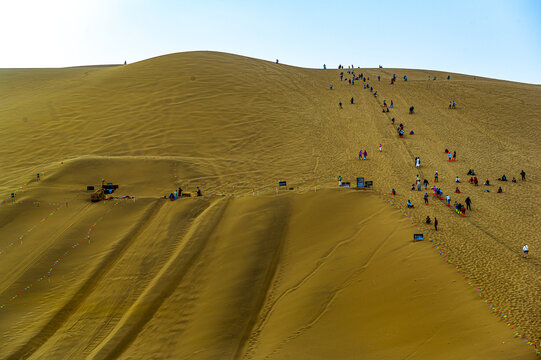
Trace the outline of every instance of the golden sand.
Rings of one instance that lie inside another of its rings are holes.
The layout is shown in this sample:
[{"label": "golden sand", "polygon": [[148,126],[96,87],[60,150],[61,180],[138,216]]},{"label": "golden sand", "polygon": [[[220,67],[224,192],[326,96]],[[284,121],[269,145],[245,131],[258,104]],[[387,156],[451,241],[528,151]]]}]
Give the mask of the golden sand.
[{"label": "golden sand", "polygon": [[[540,258],[540,139],[541,86],[423,70],[385,69],[359,69],[379,93],[376,99],[361,83],[339,82],[339,70],[309,70],[224,53],[195,52],[169,55],[124,66],[102,66],[59,69],[0,69],[0,337],[0,359],[77,359],[241,359],[536,359],[533,343],[541,335]],[[429,206],[423,205],[422,192],[409,190],[417,175],[433,184],[433,173],[438,170],[440,187],[456,202],[471,197],[473,211],[461,217],[430,193]],[[87,185],[99,186],[102,179],[121,185],[115,195],[136,198],[91,203]],[[362,191],[338,187],[337,176],[353,183],[358,175],[374,182],[374,190]],[[171,201],[162,198],[180,187],[193,194],[199,185],[205,196]],[[490,193],[466,183],[470,167],[482,182],[491,179]],[[427,215],[440,221],[437,233],[423,222]],[[457,151],[457,162],[448,162],[444,149]],[[395,126],[403,122],[407,135],[399,140]],[[425,232],[425,242],[412,242],[413,233]],[[383,99],[395,106],[389,113],[382,113]],[[359,149],[368,150],[368,161],[357,160]],[[277,189],[279,180],[285,180],[293,190]],[[523,243],[530,246],[530,258],[522,258]],[[517,183],[495,181],[503,174]],[[458,109],[448,110],[449,100],[456,100]],[[417,208],[402,209],[409,198]],[[526,170],[527,181],[520,181],[520,170]],[[399,78],[394,86],[389,81],[394,72]],[[421,156],[421,169],[414,167],[416,157]],[[399,195],[388,196],[394,187]],[[415,115],[407,114],[413,104]]]}]

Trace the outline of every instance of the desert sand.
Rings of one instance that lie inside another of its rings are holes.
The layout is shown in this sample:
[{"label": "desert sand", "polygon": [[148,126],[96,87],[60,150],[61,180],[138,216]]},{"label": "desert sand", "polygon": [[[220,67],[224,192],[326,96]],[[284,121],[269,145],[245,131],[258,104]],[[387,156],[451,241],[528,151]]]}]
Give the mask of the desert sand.
[{"label": "desert sand", "polygon": [[[163,56],[124,66],[95,66],[59,69],[0,69],[0,359],[464,359],[535,359],[541,328],[541,276],[540,147],[541,86],[426,70],[386,69],[356,69],[378,93],[377,98],[358,81],[353,85],[339,79],[341,70],[306,69],[224,53],[190,52]],[[460,216],[429,192],[429,206],[422,205],[425,191],[410,191],[417,175],[433,184],[435,170],[439,172],[439,187],[455,201],[472,198],[472,211]],[[100,186],[102,179],[120,185],[112,200],[91,203],[87,185]],[[359,175],[375,184],[369,191],[338,187],[338,176],[353,184]],[[180,187],[194,196],[199,185],[204,196],[170,200],[162,198]],[[468,185],[467,170],[474,169],[481,183],[488,177],[491,187]],[[427,215],[439,221],[438,231],[423,222]],[[395,131],[398,123],[405,125],[406,135],[401,140]],[[457,161],[449,162],[443,150],[457,151]],[[383,100],[395,103],[389,113],[382,113]],[[360,148],[368,152],[367,161],[357,160]],[[522,245],[529,244],[529,258],[523,258]],[[496,181],[503,174],[518,183]],[[424,233],[424,241],[412,241],[415,233]],[[421,157],[421,169],[415,169],[414,158]],[[456,110],[447,108],[450,100],[458,102]],[[392,86],[389,79],[396,72],[398,81]],[[404,209],[408,198],[416,208]],[[526,181],[520,180],[520,170],[526,171]],[[277,188],[284,179],[288,187]]]}]

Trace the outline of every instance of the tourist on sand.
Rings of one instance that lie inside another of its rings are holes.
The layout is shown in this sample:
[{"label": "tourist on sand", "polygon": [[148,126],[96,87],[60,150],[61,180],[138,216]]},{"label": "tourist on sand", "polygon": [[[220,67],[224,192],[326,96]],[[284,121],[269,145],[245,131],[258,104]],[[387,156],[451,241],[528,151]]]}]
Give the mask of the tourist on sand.
[{"label": "tourist on sand", "polygon": [[407,199],[407,207],[410,208],[414,208],[414,206],[409,199],[408,201]]},{"label": "tourist on sand", "polygon": [[37,181],[40,181],[40,175],[41,174],[37,173]]},{"label": "tourist on sand", "polygon": [[434,177],[434,181],[437,182],[438,182],[438,171],[436,171]]},{"label": "tourist on sand", "polygon": [[450,195],[447,195],[446,198],[447,202],[447,206],[450,206],[450,202],[451,200]]},{"label": "tourist on sand", "polygon": [[523,182],[526,178],[526,174],[523,169],[520,174],[521,174]]},{"label": "tourist on sand", "polygon": [[197,189],[197,195],[198,197],[202,196],[202,193],[200,188],[198,186]]},{"label": "tourist on sand", "polygon": [[179,187],[178,190],[178,196],[181,197],[182,197],[182,191],[183,191],[181,187]]},{"label": "tourist on sand", "polygon": [[525,259],[526,258],[528,257],[529,249],[527,244],[524,244],[523,249]]},{"label": "tourist on sand", "polygon": [[449,161],[452,161],[452,155],[449,151],[448,156]]},{"label": "tourist on sand", "polygon": [[421,191],[421,183],[419,180],[417,183],[417,191]]},{"label": "tourist on sand", "polygon": [[412,184],[411,191],[415,191],[415,184]]},{"label": "tourist on sand", "polygon": [[379,147],[379,151],[382,152],[382,145],[380,142]]},{"label": "tourist on sand", "polygon": [[490,186],[489,179],[486,179],[485,183],[483,184],[486,186]]},{"label": "tourist on sand", "polygon": [[276,59],[276,64],[279,64],[279,59]]},{"label": "tourist on sand", "polygon": [[330,90],[334,89],[333,88],[333,84],[331,82],[330,84]]},{"label": "tourist on sand", "polygon": [[435,231],[437,231],[438,221],[436,217],[435,216],[434,221]]},{"label": "tourist on sand", "polygon": [[455,181],[456,183],[460,183],[460,179],[457,175]]},{"label": "tourist on sand", "polygon": [[428,202],[428,193],[425,192],[424,197],[425,206],[426,205],[430,204]]},{"label": "tourist on sand", "polygon": [[340,186],[342,186],[342,177],[340,176],[338,177],[339,185]]},{"label": "tourist on sand", "polygon": [[426,224],[431,224],[431,220],[429,216],[427,216],[426,219],[425,223],[426,221]]},{"label": "tourist on sand", "polygon": [[425,178],[423,183],[424,183],[425,190],[427,190],[428,182],[427,178],[426,180]]},{"label": "tourist on sand", "polygon": [[456,193],[461,193],[458,187],[456,187],[455,192]]},{"label": "tourist on sand", "polygon": [[352,97],[350,101],[352,105],[353,103],[354,105],[354,98]]},{"label": "tourist on sand", "polygon": [[499,181],[507,181],[507,179],[504,173],[501,178],[498,178]]},{"label": "tourist on sand", "polygon": [[364,156],[364,160],[368,159],[367,158],[367,152],[365,149],[363,154]]},{"label": "tourist on sand", "polygon": [[456,161],[456,151],[454,151],[453,154],[452,160],[455,161]]},{"label": "tourist on sand", "polygon": [[359,160],[362,160],[363,158],[363,152],[362,148],[359,152]]},{"label": "tourist on sand", "polygon": [[343,108],[342,103],[340,100],[339,105],[340,109],[342,109]]},{"label": "tourist on sand", "polygon": [[468,196],[465,200],[466,205],[467,209],[471,211],[471,200]]},{"label": "tourist on sand", "polygon": [[393,108],[394,107],[393,100],[391,100],[390,103],[390,108]]},{"label": "tourist on sand", "polygon": [[392,195],[396,195],[396,191],[393,187],[392,191]]},{"label": "tourist on sand", "polygon": [[344,73],[342,71],[340,75],[340,79],[342,82],[343,78]]},{"label": "tourist on sand", "polygon": [[517,181],[515,177],[513,177],[512,182],[515,183],[517,182],[515,181]]},{"label": "tourist on sand", "polygon": [[502,193],[503,192],[501,186],[500,186],[497,191],[497,193]]}]

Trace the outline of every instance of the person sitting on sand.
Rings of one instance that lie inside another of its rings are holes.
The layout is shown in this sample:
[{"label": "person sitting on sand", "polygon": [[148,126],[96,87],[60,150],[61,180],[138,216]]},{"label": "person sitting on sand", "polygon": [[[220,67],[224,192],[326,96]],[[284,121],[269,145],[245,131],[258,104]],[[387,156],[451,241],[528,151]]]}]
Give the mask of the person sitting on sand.
[{"label": "person sitting on sand", "polygon": [[394,188],[392,190],[392,195],[396,195],[396,192]]},{"label": "person sitting on sand", "polygon": [[474,180],[473,181],[473,177],[470,177],[469,182],[470,183],[472,184]]},{"label": "person sitting on sand", "polygon": [[431,220],[429,216],[427,216],[425,221],[427,225],[428,224],[431,224]]},{"label": "person sitting on sand", "polygon": [[456,183],[460,183],[460,179],[457,175],[455,181]]},{"label": "person sitting on sand", "polygon": [[497,179],[500,181],[507,181],[507,179],[505,175],[505,174],[500,178]]},{"label": "person sitting on sand", "polygon": [[411,191],[415,191],[415,184],[412,184],[411,189]]},{"label": "person sitting on sand", "polygon": [[482,185],[489,186],[490,186],[489,179],[486,179],[485,183]]},{"label": "person sitting on sand", "polygon": [[408,201],[407,199],[407,207],[410,208],[414,208],[414,206],[409,199]]},{"label": "person sitting on sand", "polygon": [[477,186],[478,186],[478,180],[476,176],[474,178],[474,185]]},{"label": "person sitting on sand", "polygon": [[202,196],[202,193],[200,188],[198,186],[197,189],[197,195],[198,197]]},{"label": "person sitting on sand", "polygon": [[517,181],[515,177],[513,177],[512,182],[515,183],[517,182],[515,181]]},{"label": "person sitting on sand", "polygon": [[449,152],[449,150],[447,149],[445,149],[445,154],[448,154]]},{"label": "person sitting on sand", "polygon": [[497,193],[502,193],[503,192],[501,186],[500,186],[497,191]]},{"label": "person sitting on sand", "polygon": [[458,187],[456,187],[455,193],[461,193]]}]

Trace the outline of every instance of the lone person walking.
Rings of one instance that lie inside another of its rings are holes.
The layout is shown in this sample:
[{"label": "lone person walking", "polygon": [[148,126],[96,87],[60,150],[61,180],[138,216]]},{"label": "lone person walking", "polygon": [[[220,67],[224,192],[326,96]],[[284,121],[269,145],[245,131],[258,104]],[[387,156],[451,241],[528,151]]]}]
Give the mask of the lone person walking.
[{"label": "lone person walking", "polygon": [[468,196],[465,200],[466,205],[468,210],[472,211],[471,210],[471,200]]},{"label": "lone person walking", "polygon": [[435,231],[437,231],[438,222],[437,218],[434,218],[434,221]]}]

